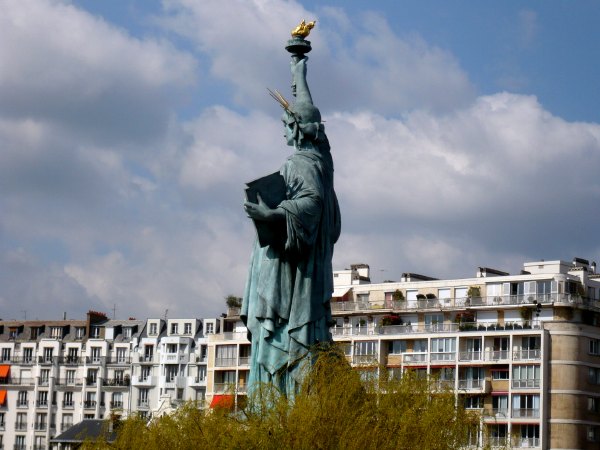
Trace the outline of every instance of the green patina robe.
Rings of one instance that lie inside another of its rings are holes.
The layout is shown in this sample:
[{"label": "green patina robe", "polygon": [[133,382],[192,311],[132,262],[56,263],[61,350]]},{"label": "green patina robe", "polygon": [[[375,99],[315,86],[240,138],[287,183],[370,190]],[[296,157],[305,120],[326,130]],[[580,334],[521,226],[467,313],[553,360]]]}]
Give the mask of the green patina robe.
[{"label": "green patina robe", "polygon": [[261,248],[257,240],[253,252],[244,297],[241,316],[247,327],[252,346],[251,367],[248,383],[251,388],[257,382],[272,383],[292,397],[298,384],[302,382],[302,371],[300,362],[315,344],[332,341],[329,329],[331,322],[330,300],[333,290],[332,257],[334,244],[340,235],[341,226],[339,207],[333,186],[333,162],[329,151],[298,150],[287,159],[280,171],[286,183],[286,199],[279,206],[285,210],[287,233],[285,249],[277,249],[270,246]]}]

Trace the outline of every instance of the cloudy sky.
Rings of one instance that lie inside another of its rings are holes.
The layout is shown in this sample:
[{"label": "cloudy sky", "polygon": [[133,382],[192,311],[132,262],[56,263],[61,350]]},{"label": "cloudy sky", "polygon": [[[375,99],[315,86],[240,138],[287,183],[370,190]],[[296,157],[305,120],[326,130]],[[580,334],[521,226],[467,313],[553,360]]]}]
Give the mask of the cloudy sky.
[{"label": "cloudy sky", "polygon": [[524,261],[581,257],[600,260],[600,241],[595,231],[600,220],[600,64],[600,4],[596,1],[446,1],[125,0],[5,0],[0,11],[0,312],[3,319],[81,317],[91,308],[120,318],[171,317],[211,317],[224,311],[224,295],[242,293],[255,230],[242,210],[244,182],[277,170],[290,150],[283,141],[279,106],[267,95],[266,86],[289,95],[289,55],[284,49],[290,30],[303,18],[319,21],[313,33],[308,75],[314,99],[323,114],[336,166],[335,181],[343,218],[342,236],[335,249],[334,270],[362,261],[371,265],[373,280],[398,279],[402,272],[416,272],[438,277],[471,277],[479,265],[517,273]]}]

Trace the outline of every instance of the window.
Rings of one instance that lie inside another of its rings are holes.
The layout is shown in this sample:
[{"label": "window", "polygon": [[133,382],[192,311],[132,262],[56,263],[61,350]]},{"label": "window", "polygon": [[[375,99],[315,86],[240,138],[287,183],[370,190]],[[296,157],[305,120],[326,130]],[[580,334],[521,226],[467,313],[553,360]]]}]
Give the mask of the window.
[{"label": "window", "polygon": [[16,424],[15,429],[18,430],[26,430],[27,428],[27,413],[17,413],[16,420]]},{"label": "window", "polygon": [[96,384],[97,380],[97,376],[98,370],[96,369],[88,369],[87,378],[87,386]]},{"label": "window", "polygon": [[28,392],[26,391],[19,391],[18,393],[17,402],[17,406],[27,406],[28,404]]},{"label": "window", "polygon": [[513,394],[513,417],[518,418],[539,418],[540,399],[540,395],[533,395]]},{"label": "window", "polygon": [[237,365],[237,350],[236,345],[218,345],[216,348],[216,356],[215,365],[220,367],[229,366],[233,366]]},{"label": "window", "polygon": [[207,370],[206,366],[199,366],[198,369],[198,374],[197,381],[202,381],[206,379],[206,376]]},{"label": "window", "polygon": [[0,429],[4,430],[5,428],[5,414],[4,412],[0,412]]},{"label": "window", "polygon": [[192,334],[192,323],[185,323],[184,326],[184,334]]},{"label": "window", "polygon": [[138,406],[146,406],[146,408],[149,404],[149,389],[147,388],[140,388],[139,391],[139,395]]},{"label": "window", "polygon": [[389,354],[397,355],[403,353],[407,352],[407,344],[406,340],[391,340],[393,341],[389,341],[388,346],[389,344],[388,350]]},{"label": "window", "polygon": [[443,331],[444,316],[443,314],[425,314],[425,326],[427,331]]},{"label": "window", "polygon": [[18,435],[16,436],[15,437],[15,450],[17,450],[26,449],[26,437],[23,435]]},{"label": "window", "polygon": [[63,414],[62,419],[62,426],[61,424],[62,431],[64,431],[71,427],[73,424],[73,415],[71,414]]},{"label": "window", "polygon": [[158,328],[157,323],[152,323],[151,322],[150,327],[149,335],[156,335],[158,334],[157,329]]},{"label": "window", "polygon": [[68,350],[67,363],[76,363],[78,360],[78,348],[76,347],[70,347]]},{"label": "window", "polygon": [[11,348],[3,348],[2,351],[1,355],[1,359],[3,362],[7,362],[11,360]]},{"label": "window", "polygon": [[508,380],[509,378],[509,372],[508,368],[504,369],[500,369],[492,368],[491,371],[492,379],[495,380]]},{"label": "window", "polygon": [[456,338],[435,338],[431,340],[431,360],[434,361],[445,360],[450,361],[455,359],[455,348]]},{"label": "window", "polygon": [[101,359],[101,347],[91,347],[91,362],[94,363],[100,363]]},{"label": "window", "polygon": [[360,303],[365,304],[369,302],[369,293],[360,293],[362,294],[357,294],[357,302]]},{"label": "window", "polygon": [[165,370],[166,382],[174,382],[176,377],[178,376],[178,365],[168,364],[166,365],[165,366]]},{"label": "window", "polygon": [[111,408],[122,408],[123,406],[123,393],[119,392],[112,393]]},{"label": "window", "polygon": [[206,322],[206,334],[213,334],[214,332],[214,324],[212,322],[208,322],[207,324]]},{"label": "window", "polygon": [[596,426],[587,426],[587,440],[591,442],[596,442],[600,441],[600,427]]},{"label": "window", "polygon": [[171,334],[178,334],[178,324],[176,323],[172,323],[171,326]]},{"label": "window", "polygon": [[522,365],[520,366],[513,366],[513,377],[512,386],[516,388],[535,388],[539,387],[540,377],[540,365]]},{"label": "window", "polygon": [[115,385],[119,386],[123,386],[124,384],[124,370],[115,370],[114,375],[114,379]]},{"label": "window", "polygon": [[540,336],[523,336],[522,339],[522,348],[525,350],[539,350],[541,347],[541,341]]},{"label": "window", "polygon": [[132,337],[132,328],[130,327],[125,327],[123,330],[123,332],[124,338],[129,339]]},{"label": "window", "polygon": [[588,411],[592,412],[597,414],[600,413],[600,397],[588,397]]},{"label": "window", "polygon": [[84,414],[84,419],[95,419],[95,414]]},{"label": "window", "polygon": [[42,385],[47,385],[49,382],[50,373],[50,369],[41,369],[40,372],[39,384]]},{"label": "window", "polygon": [[354,363],[375,363],[377,358],[377,341],[358,341],[354,343]]},{"label": "window", "polygon": [[177,353],[177,344],[176,344],[168,343],[170,344],[166,344],[166,353]]},{"label": "window", "polygon": [[43,350],[43,361],[47,363],[51,363],[52,361],[53,355],[53,351],[54,349],[50,347],[45,347]]},{"label": "window", "polygon": [[508,413],[508,395],[498,395],[496,396],[492,396],[492,407],[495,415],[500,415],[506,417]]},{"label": "window", "polygon": [[25,347],[23,350],[23,362],[26,363],[31,363],[33,360],[33,348],[29,347]]},{"label": "window", "polygon": [[12,328],[9,328],[9,339],[12,340],[16,339],[16,338],[18,335],[18,328],[14,327],[10,327]]},{"label": "window", "polygon": [[590,339],[589,344],[589,354],[595,355],[599,355],[600,353],[600,340],[598,339]]},{"label": "window", "polygon": [[539,447],[539,425],[527,425],[521,424],[521,438],[520,447]]},{"label": "window", "polygon": [[69,384],[75,384],[75,378],[76,370],[66,370],[66,383]]},{"label": "window", "polygon": [[45,430],[47,427],[47,414],[45,413],[38,413],[36,414],[35,425],[35,429],[38,430]]},{"label": "window", "polygon": [[600,368],[589,368],[589,383],[593,384],[600,385]]},{"label": "window", "polygon": [[100,338],[101,334],[100,331],[100,327],[96,326],[92,326],[94,327],[91,327],[91,338]]},{"label": "window", "polygon": [[141,373],[140,377],[141,381],[146,381],[151,374],[151,367],[149,366],[142,366],[141,369]]},{"label": "window", "polygon": [[87,391],[86,394],[84,404],[84,408],[95,408],[96,406],[96,392],[94,391]]},{"label": "window", "polygon": [[66,391],[63,395],[63,407],[72,407],[74,406],[73,397],[73,392],[69,391]]},{"label": "window", "polygon": [[39,391],[38,394],[37,402],[37,406],[41,407],[42,406],[47,406],[48,404],[48,392],[46,391]]},{"label": "window", "polygon": [[126,353],[126,351],[127,349],[123,347],[118,347],[116,350],[116,354],[117,362],[119,363],[123,363],[127,362]]},{"label": "window", "polygon": [[427,352],[427,341],[428,340],[424,339],[413,340],[413,351],[416,352]]},{"label": "window", "polygon": [[76,330],[76,339],[82,339],[85,335],[85,328],[83,327],[77,327]]},{"label": "window", "polygon": [[51,337],[57,339],[61,339],[63,334],[63,328],[61,327],[51,327]]},{"label": "window", "polygon": [[152,361],[153,357],[153,353],[154,347],[153,345],[146,345],[144,348],[144,360],[147,361]]},{"label": "window", "polygon": [[464,400],[464,405],[465,409],[481,409],[485,406],[484,405],[483,397],[479,396],[467,396]]}]

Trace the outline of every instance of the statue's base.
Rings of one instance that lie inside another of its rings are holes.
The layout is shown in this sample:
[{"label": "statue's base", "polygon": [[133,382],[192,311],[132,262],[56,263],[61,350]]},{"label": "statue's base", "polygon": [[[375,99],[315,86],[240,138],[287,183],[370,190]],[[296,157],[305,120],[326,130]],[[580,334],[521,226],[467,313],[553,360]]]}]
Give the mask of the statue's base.
[{"label": "statue's base", "polygon": [[288,44],[285,48],[286,50],[294,55],[302,56],[312,50],[311,43],[301,37],[293,37],[292,39],[288,40]]}]

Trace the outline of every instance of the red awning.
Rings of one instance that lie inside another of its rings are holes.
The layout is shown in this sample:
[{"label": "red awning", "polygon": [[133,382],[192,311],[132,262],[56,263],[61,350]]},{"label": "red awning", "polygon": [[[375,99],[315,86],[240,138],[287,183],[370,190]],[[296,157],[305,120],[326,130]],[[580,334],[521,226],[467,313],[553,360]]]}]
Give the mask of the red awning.
[{"label": "red awning", "polygon": [[10,366],[11,365],[0,365],[0,378],[5,378],[9,376]]},{"label": "red awning", "polygon": [[219,408],[232,409],[234,405],[235,401],[233,395],[214,395],[210,405],[211,408]]},{"label": "red awning", "polygon": [[4,405],[6,400],[7,391],[5,390],[0,390],[0,405]]}]

